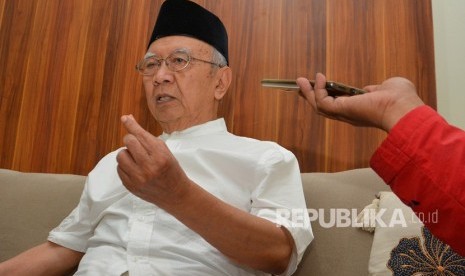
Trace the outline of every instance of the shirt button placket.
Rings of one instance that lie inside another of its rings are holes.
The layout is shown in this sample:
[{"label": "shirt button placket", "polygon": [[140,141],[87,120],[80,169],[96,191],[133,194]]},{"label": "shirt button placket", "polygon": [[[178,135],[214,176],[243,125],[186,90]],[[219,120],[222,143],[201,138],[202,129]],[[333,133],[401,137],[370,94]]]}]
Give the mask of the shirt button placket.
[{"label": "shirt button placket", "polygon": [[147,261],[149,252],[151,236],[152,236],[154,215],[155,214],[154,205],[147,203],[136,197],[133,198],[133,209],[129,223],[129,231],[127,248],[128,258],[128,267],[131,275],[143,275],[143,271],[147,271],[145,267],[148,263]]}]

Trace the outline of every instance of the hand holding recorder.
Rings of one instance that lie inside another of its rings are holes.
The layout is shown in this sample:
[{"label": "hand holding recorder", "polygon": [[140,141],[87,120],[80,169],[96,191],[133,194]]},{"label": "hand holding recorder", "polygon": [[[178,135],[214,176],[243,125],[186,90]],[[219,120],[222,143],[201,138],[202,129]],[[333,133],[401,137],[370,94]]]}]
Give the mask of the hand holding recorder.
[{"label": "hand holding recorder", "polygon": [[366,93],[356,95],[352,97],[334,97],[328,94],[326,87],[326,78],[323,74],[317,73],[313,88],[308,79],[302,77],[297,79],[297,83],[300,88],[301,94],[313,108],[318,113],[329,118],[342,121],[359,126],[370,126],[379,128],[389,132],[399,119],[413,109],[424,104],[417,94],[415,86],[408,79],[397,77],[388,79],[379,85],[370,85],[363,88]]}]

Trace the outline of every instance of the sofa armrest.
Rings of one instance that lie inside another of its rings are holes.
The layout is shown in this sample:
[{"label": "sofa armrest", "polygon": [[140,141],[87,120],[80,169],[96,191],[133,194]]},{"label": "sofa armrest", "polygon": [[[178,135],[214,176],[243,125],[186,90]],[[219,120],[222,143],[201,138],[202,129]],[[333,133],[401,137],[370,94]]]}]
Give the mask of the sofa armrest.
[{"label": "sofa armrest", "polygon": [[[304,191],[308,208],[314,211],[324,211],[324,217],[319,216],[317,220],[311,222],[313,231],[315,237],[306,252],[295,275],[352,275],[357,276],[368,275],[368,264],[373,235],[356,227],[341,227],[331,226],[331,210],[343,209],[348,210],[356,209],[357,215],[367,205],[371,203],[379,191],[391,189],[370,168],[365,168],[333,173],[302,173]],[[355,220],[352,214],[348,218]],[[337,215],[334,223],[338,222]]]},{"label": "sofa armrest", "polygon": [[45,242],[49,231],[60,223],[62,219],[66,217],[77,204],[83,189],[85,180],[85,176],[57,174],[29,173],[22,173],[10,170],[0,169],[0,262],[10,258],[38,244]]}]

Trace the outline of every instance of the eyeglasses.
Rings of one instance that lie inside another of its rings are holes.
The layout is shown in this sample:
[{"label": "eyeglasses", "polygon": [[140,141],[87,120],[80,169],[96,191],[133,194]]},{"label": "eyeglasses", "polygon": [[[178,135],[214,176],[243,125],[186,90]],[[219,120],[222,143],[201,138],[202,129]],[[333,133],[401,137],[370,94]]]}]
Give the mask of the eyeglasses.
[{"label": "eyeglasses", "polygon": [[163,61],[169,69],[174,72],[180,71],[184,69],[189,65],[192,60],[200,61],[206,63],[220,67],[220,68],[225,66],[223,65],[204,60],[192,57],[186,52],[182,50],[179,50],[172,53],[164,59],[160,58],[153,54],[146,57],[137,63],[136,70],[141,74],[145,76],[150,76],[155,74],[159,69],[162,65]]}]

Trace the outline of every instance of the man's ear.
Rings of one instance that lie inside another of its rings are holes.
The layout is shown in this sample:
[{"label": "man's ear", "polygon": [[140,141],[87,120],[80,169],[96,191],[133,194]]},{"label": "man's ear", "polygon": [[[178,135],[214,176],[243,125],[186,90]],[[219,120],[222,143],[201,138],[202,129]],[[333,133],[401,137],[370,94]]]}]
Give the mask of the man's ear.
[{"label": "man's ear", "polygon": [[232,71],[229,66],[224,66],[226,67],[219,68],[217,74],[218,78],[217,81],[217,85],[215,89],[215,98],[216,100],[220,100],[223,98],[227,91],[231,83],[232,79]]}]

